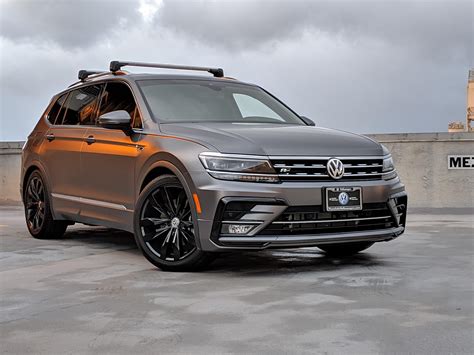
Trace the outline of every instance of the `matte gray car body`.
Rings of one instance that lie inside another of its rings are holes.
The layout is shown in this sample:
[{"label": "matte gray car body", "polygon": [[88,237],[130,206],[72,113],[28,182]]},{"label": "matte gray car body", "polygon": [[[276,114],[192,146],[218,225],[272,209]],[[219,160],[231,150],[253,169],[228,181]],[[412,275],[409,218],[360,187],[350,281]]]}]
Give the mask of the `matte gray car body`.
[{"label": "matte gray car body", "polygon": [[[246,157],[258,157],[269,160],[276,170],[277,161],[298,161],[297,169],[318,167],[311,161],[327,161],[330,157],[344,160],[359,159],[361,167],[367,159],[384,159],[389,153],[382,145],[366,137],[346,132],[305,125],[258,123],[251,124],[226,122],[161,122],[159,118],[154,117],[138,83],[142,80],[160,80],[207,81],[256,86],[224,78],[210,78],[198,76],[135,74],[121,75],[109,74],[78,83],[55,96],[30,135],[23,151],[21,187],[25,186],[32,172],[38,170],[44,179],[54,220],[72,221],[121,229],[137,233],[134,217],[138,212],[137,200],[149,182],[162,175],[174,175],[182,185],[191,206],[197,249],[207,252],[244,249],[315,246],[352,242],[375,242],[393,239],[404,231],[406,196],[404,186],[396,175],[386,180],[381,172],[374,178],[335,180],[330,178],[313,178],[300,171],[295,181],[285,178],[292,172],[280,174],[279,183],[230,181],[213,178],[198,157],[203,153],[229,154]],[[56,100],[64,93],[90,85],[103,85],[112,82],[124,83],[131,90],[141,119],[141,126],[133,128],[128,133],[120,129],[112,129],[98,125],[53,125],[48,120],[48,114]],[[277,227],[297,217],[290,215],[281,221],[284,211],[301,207],[311,215],[295,228],[295,221],[273,235],[270,230],[262,234],[232,236],[221,233],[223,208],[230,201],[250,202],[264,225]],[[355,212],[328,214],[325,210],[325,188],[360,186],[363,206],[385,206],[393,220],[386,220],[383,228],[360,228],[358,221],[351,229],[350,219],[363,220],[367,215],[353,217]],[[317,230],[328,216],[335,220],[327,222],[327,229]],[[317,208],[317,212],[310,212],[310,206]],[[311,162],[303,166],[300,161]],[[22,197],[27,195],[22,187]],[[312,226],[305,231],[304,225]],[[395,206],[404,204],[400,210]]]}]

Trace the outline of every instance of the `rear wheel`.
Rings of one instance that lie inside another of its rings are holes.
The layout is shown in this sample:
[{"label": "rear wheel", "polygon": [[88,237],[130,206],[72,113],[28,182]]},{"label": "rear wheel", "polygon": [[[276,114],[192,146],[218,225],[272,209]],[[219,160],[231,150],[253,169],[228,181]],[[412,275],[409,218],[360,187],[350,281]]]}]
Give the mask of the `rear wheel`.
[{"label": "rear wheel", "polygon": [[54,220],[52,216],[48,193],[44,180],[39,171],[34,171],[29,177],[25,186],[24,201],[26,223],[30,233],[34,238],[41,239],[52,239],[61,237],[65,233],[68,223],[67,221],[62,221]]},{"label": "rear wheel", "polygon": [[197,244],[192,210],[185,190],[177,177],[170,175],[163,175],[153,180],[141,193],[137,203],[134,226],[136,242],[147,259],[156,266],[164,270],[176,271],[195,270],[206,265],[212,260],[211,255],[200,250]]},{"label": "rear wheel", "polygon": [[332,256],[340,256],[338,257],[350,256],[367,249],[375,243],[372,242],[360,242],[356,243],[349,243],[331,244],[318,246],[318,248],[322,249],[327,255]]}]

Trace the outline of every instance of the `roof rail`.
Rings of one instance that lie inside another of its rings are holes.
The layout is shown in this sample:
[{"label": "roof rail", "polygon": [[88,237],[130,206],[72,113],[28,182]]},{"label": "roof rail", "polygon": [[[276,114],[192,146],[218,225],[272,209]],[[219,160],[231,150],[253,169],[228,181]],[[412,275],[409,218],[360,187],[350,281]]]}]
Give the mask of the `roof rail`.
[{"label": "roof rail", "polygon": [[155,68],[173,69],[184,70],[205,71],[210,73],[214,75],[214,77],[224,77],[224,72],[222,68],[213,68],[192,66],[188,66],[167,64],[150,63],[136,62],[110,61],[110,71],[114,73],[120,70],[124,66],[148,67]]}]

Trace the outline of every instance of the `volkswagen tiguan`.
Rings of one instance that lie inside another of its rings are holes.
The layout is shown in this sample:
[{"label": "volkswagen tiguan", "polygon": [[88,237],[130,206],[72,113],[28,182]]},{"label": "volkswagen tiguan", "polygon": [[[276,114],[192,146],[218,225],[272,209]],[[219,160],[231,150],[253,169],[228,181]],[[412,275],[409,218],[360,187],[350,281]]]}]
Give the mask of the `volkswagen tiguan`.
[{"label": "volkswagen tiguan", "polygon": [[[407,207],[407,194],[398,176],[389,151],[382,145],[364,136],[315,126],[311,120],[298,114],[261,87],[225,77],[222,69],[143,63],[112,61],[109,71],[100,72],[80,70],[78,82],[54,96],[24,145],[22,160],[21,189],[28,230],[34,238],[57,238],[64,234],[68,226],[76,222],[120,229],[134,233],[137,245],[150,262],[164,270],[193,270],[208,264],[214,255],[228,251],[316,246],[331,255],[346,256],[366,249],[376,242],[392,240],[404,232]],[[151,67],[209,72],[209,76],[195,75],[131,74],[121,69],[125,66]]]}]

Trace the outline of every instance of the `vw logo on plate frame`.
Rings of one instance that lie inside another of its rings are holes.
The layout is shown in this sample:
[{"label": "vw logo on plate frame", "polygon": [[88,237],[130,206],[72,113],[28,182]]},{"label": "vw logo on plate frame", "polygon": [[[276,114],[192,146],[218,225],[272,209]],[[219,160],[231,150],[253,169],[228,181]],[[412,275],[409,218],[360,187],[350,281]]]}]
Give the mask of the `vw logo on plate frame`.
[{"label": "vw logo on plate frame", "polygon": [[328,161],[326,168],[327,166],[327,171],[330,177],[337,180],[342,178],[345,172],[344,165],[339,159],[333,158]]},{"label": "vw logo on plate frame", "polygon": [[349,195],[345,192],[341,192],[338,196],[338,200],[340,204],[344,206],[348,204],[349,202]]}]

